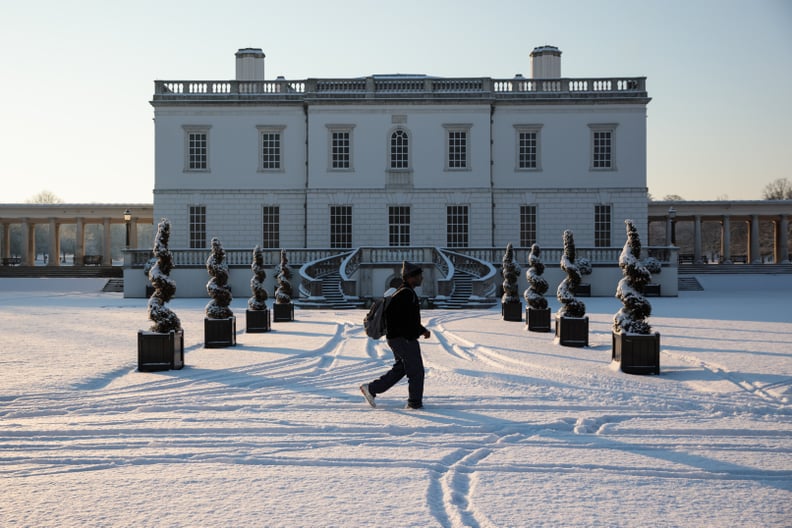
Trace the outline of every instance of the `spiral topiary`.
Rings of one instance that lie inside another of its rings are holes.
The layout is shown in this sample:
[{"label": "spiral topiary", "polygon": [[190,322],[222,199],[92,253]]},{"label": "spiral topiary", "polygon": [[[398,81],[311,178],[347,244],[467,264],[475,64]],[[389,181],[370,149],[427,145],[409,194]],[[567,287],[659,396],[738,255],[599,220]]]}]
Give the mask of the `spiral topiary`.
[{"label": "spiral topiary", "polygon": [[248,308],[251,310],[263,310],[267,309],[266,302],[268,298],[267,292],[264,286],[264,281],[266,277],[262,248],[257,244],[253,251],[253,259],[251,265],[251,269],[254,275],[251,279],[250,285],[253,296],[248,299]]},{"label": "spiral topiary", "polygon": [[206,286],[207,292],[212,299],[205,307],[206,316],[211,319],[224,319],[232,317],[233,313],[229,306],[232,299],[231,291],[227,284],[229,274],[225,251],[219,239],[215,237],[211,241],[211,252],[206,262],[206,268],[210,278]]},{"label": "spiral topiary", "polygon": [[514,260],[514,254],[512,244],[509,242],[502,260],[502,276],[505,278],[502,284],[504,292],[502,296],[502,304],[510,303],[512,304],[521,302],[519,298],[517,280],[521,270],[519,265]]},{"label": "spiral topiary", "polygon": [[275,294],[275,302],[279,304],[288,304],[291,302],[292,292],[292,287],[289,281],[291,273],[288,267],[288,263],[285,250],[281,250],[281,258],[278,266],[276,279],[278,284]]},{"label": "spiral topiary", "polygon": [[150,281],[154,288],[154,292],[148,302],[148,317],[155,323],[149,328],[153,332],[164,333],[181,330],[181,324],[179,319],[166,305],[174,295],[176,290],[175,282],[168,276],[173,267],[172,255],[168,248],[168,244],[170,232],[170,222],[163,218],[158,225],[154,241],[153,254],[157,261],[152,264],[148,275]]},{"label": "spiral topiary", "polygon": [[526,301],[531,308],[539,310],[543,310],[548,307],[548,303],[544,295],[548,289],[548,282],[541,276],[544,271],[544,265],[541,260],[541,250],[538,244],[532,244],[528,260],[529,268],[526,272],[526,278],[529,285],[524,294]]},{"label": "spiral topiary", "polygon": [[581,275],[575,262],[575,249],[573,232],[570,230],[565,230],[563,234],[563,240],[564,248],[560,266],[567,276],[558,287],[557,292],[557,297],[561,305],[556,315],[566,317],[581,317],[585,316],[585,304],[575,297],[575,292],[581,280]]},{"label": "spiral topiary", "polygon": [[651,305],[644,296],[645,287],[651,280],[651,274],[640,260],[641,245],[639,236],[632,220],[625,220],[627,235],[627,240],[619,258],[619,265],[622,270],[623,276],[618,285],[616,295],[622,302],[623,306],[614,316],[613,330],[617,333],[651,334],[651,327],[645,320],[651,313]]}]

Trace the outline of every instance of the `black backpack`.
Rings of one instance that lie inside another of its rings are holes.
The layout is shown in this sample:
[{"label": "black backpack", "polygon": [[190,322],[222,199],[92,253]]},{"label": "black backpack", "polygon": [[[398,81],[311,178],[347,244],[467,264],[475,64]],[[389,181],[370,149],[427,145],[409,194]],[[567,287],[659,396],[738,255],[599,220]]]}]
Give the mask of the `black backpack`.
[{"label": "black backpack", "polygon": [[401,288],[393,293],[376,300],[372,305],[369,311],[365,317],[363,323],[365,330],[367,336],[373,339],[379,339],[387,334],[385,312],[392,299],[401,289]]}]

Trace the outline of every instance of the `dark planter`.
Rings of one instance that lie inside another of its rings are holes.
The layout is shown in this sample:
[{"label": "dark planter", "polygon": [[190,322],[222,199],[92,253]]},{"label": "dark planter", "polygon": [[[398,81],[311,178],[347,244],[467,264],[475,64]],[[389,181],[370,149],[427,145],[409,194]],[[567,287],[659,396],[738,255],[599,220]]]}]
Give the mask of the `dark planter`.
[{"label": "dark planter", "polygon": [[514,303],[502,303],[502,316],[503,320],[508,321],[522,322],[522,302],[516,302]]},{"label": "dark planter", "polygon": [[551,332],[550,317],[551,312],[550,308],[540,309],[536,309],[529,307],[526,310],[526,320],[529,331],[542,332]]},{"label": "dark planter", "polygon": [[146,298],[150,298],[153,294],[155,290],[155,289],[152,285],[148,284],[145,287],[145,294]]},{"label": "dark planter", "polygon": [[275,303],[273,306],[273,322],[288,322],[294,320],[294,307],[293,303],[282,303],[284,304]]},{"label": "dark planter", "polygon": [[581,347],[588,346],[588,316],[580,318],[574,317],[557,316],[555,319],[555,336],[561,346]]},{"label": "dark planter", "polygon": [[644,295],[648,297],[650,296],[654,296],[658,297],[661,296],[661,285],[654,283],[648,283],[645,287]]},{"label": "dark planter", "polygon": [[270,320],[270,309],[258,310],[252,310],[246,309],[246,333],[263,333],[271,331]]},{"label": "dark planter", "polygon": [[175,369],[182,369],[184,365],[184,341],[183,330],[162,333],[139,330],[138,335],[138,370],[148,372]]},{"label": "dark planter", "polygon": [[205,338],[205,348],[222,348],[236,345],[236,316],[222,319],[216,319],[204,318]]},{"label": "dark planter", "polygon": [[621,371],[631,374],[660,374],[660,363],[659,354],[660,334],[634,334],[612,333],[612,361],[619,362]]},{"label": "dark planter", "polygon": [[591,284],[587,283],[580,283],[575,290],[575,295],[578,297],[591,297]]}]

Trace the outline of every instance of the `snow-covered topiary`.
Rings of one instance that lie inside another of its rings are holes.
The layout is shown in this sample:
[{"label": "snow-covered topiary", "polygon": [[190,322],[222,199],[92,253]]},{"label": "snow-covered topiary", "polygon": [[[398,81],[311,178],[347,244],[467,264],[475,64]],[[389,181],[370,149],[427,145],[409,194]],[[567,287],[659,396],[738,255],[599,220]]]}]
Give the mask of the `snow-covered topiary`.
[{"label": "snow-covered topiary", "polygon": [[659,274],[662,269],[662,264],[657,258],[653,257],[648,257],[643,260],[643,264],[650,273],[651,274]]},{"label": "snow-covered topiary", "polygon": [[291,273],[288,267],[288,263],[285,250],[281,250],[281,258],[277,270],[276,281],[277,279],[278,286],[275,293],[275,302],[278,304],[288,304],[291,302],[292,294],[292,287],[289,280]]},{"label": "snow-covered topiary", "polygon": [[149,330],[154,332],[163,333],[181,330],[181,324],[179,319],[166,305],[176,292],[175,282],[168,276],[174,265],[171,252],[169,251],[168,244],[170,232],[170,222],[163,218],[158,226],[154,241],[153,254],[156,260],[151,267],[148,275],[150,281],[154,288],[154,292],[148,302],[148,316],[154,323]]},{"label": "snow-covered topiary", "polygon": [[547,299],[543,296],[548,289],[548,283],[542,276],[544,269],[544,265],[541,260],[541,250],[538,244],[532,244],[528,260],[529,268],[526,272],[526,278],[529,285],[524,294],[526,301],[531,308],[536,309],[546,309],[548,305]]},{"label": "snow-covered topiary", "polygon": [[206,268],[210,278],[206,286],[207,292],[212,300],[206,305],[205,310],[206,316],[211,319],[226,319],[232,317],[233,313],[229,306],[232,299],[231,291],[227,284],[229,274],[225,251],[219,239],[215,237],[211,239],[211,252],[206,262]]},{"label": "snow-covered topiary", "polygon": [[627,240],[619,258],[619,265],[622,270],[623,277],[618,284],[616,295],[622,302],[624,306],[615,314],[613,328],[616,333],[651,334],[651,327],[645,320],[651,313],[651,305],[644,296],[645,287],[651,280],[651,275],[640,259],[641,245],[638,233],[632,220],[625,220],[627,235]]},{"label": "snow-covered topiary", "polygon": [[520,303],[517,281],[521,270],[519,265],[515,262],[513,248],[509,242],[502,260],[502,276],[505,278],[502,284],[504,292],[502,298],[502,303]]},{"label": "snow-covered topiary", "polygon": [[250,285],[253,296],[248,299],[248,308],[251,310],[263,310],[267,309],[266,303],[268,295],[264,286],[264,281],[266,277],[262,248],[257,244],[253,251],[253,259],[251,265],[251,269],[254,275],[251,279]]},{"label": "snow-covered topiary", "polygon": [[589,259],[584,257],[581,257],[576,260],[577,267],[579,272],[581,276],[586,276],[592,274],[593,271],[593,267]]},{"label": "snow-covered topiary", "polygon": [[585,316],[585,304],[575,297],[575,292],[581,280],[581,275],[575,261],[575,249],[573,232],[570,230],[565,230],[563,234],[563,239],[564,249],[560,264],[561,269],[566,273],[567,277],[562,281],[557,290],[557,297],[561,305],[556,315],[566,317],[576,317],[580,318]]}]

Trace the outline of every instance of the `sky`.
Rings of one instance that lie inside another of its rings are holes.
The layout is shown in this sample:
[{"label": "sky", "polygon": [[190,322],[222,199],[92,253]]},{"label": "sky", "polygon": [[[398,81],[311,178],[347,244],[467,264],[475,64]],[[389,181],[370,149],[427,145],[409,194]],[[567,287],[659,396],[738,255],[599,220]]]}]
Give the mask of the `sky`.
[{"label": "sky", "polygon": [[154,136],[152,99],[155,80],[227,80],[235,77],[234,53],[241,48],[261,48],[266,54],[266,78],[353,77],[387,73],[411,73],[443,76],[509,78],[518,73],[530,76],[530,52],[535,46],[554,45],[562,51],[562,77],[646,76],[649,96],[647,170],[649,191],[656,200],[674,194],[688,200],[759,199],[765,184],[780,178],[791,179],[792,65],[792,0],[618,0],[553,2],[529,0],[462,1],[458,0],[406,0],[391,3],[361,0],[287,2],[266,0],[109,2],[105,0],[42,0],[33,2],[3,2],[0,6],[0,98],[2,105],[0,136],[0,203],[25,202],[46,189],[68,203],[152,203],[154,182]]},{"label": "sky", "polygon": [[[426,375],[423,410],[405,410],[406,380],[376,396],[376,409],[368,406],[357,387],[389,370],[394,359],[384,340],[367,339],[361,323],[366,310],[295,310],[295,322],[272,323],[271,333],[245,333],[246,294],[230,303],[237,315],[237,343],[235,347],[205,349],[203,341],[204,298],[175,297],[168,305],[183,321],[185,368],[161,372],[138,372],[136,350],[137,328],[147,328],[146,299],[101,292],[103,279],[0,279],[0,365],[4,370],[0,382],[0,526],[33,526],[42,528],[129,527],[298,528],[393,526],[428,528],[575,527],[788,527],[792,514],[792,324],[788,309],[792,275],[699,275],[703,291],[682,291],[679,297],[652,298],[652,328],[660,334],[660,375],[630,375],[611,363],[611,320],[622,303],[613,297],[586,297],[589,347],[559,346],[551,333],[526,331],[524,322],[503,321],[499,306],[486,310],[423,310],[421,316],[432,337],[420,341]],[[548,295],[553,312],[560,305]]]}]

